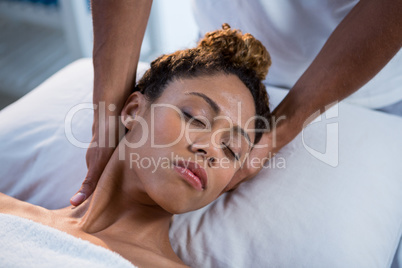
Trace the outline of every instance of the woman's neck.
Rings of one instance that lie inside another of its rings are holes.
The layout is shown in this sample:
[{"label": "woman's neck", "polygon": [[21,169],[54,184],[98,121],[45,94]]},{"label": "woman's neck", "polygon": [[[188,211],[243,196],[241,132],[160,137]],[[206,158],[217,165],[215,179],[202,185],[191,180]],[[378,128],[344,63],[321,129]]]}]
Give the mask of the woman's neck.
[{"label": "woman's neck", "polygon": [[157,205],[152,203],[141,187],[140,182],[134,178],[122,172],[124,161],[118,160],[118,154],[116,150],[105,169],[91,198],[90,198],[81,205],[70,210],[70,216],[78,220],[78,225],[80,229],[86,233],[102,238],[110,237],[111,240],[142,247],[166,255],[174,254],[169,241],[169,227],[172,215]]}]

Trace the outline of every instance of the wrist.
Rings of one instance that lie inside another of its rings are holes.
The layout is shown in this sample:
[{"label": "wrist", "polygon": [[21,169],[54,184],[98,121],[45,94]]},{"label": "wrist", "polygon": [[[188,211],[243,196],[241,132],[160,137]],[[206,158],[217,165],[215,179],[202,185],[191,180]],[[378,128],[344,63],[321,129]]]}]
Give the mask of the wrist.
[{"label": "wrist", "polygon": [[273,147],[279,148],[278,150],[294,139],[302,130],[304,127],[306,122],[311,115],[310,114],[311,103],[305,100],[300,100],[298,92],[292,88],[288,94],[275,109],[272,113],[271,122],[271,134]]},{"label": "wrist", "polygon": [[277,120],[273,120],[271,129],[270,134],[270,140],[271,146],[273,151],[277,152],[278,151],[283,147],[290,142],[297,136],[300,131],[295,131],[295,129],[289,121],[285,118],[283,119]]},{"label": "wrist", "polygon": [[107,106],[105,102],[101,102],[94,107],[94,115],[92,127],[92,131],[93,139],[98,142],[100,147],[115,147],[117,144],[120,138],[125,132],[120,121],[120,109],[117,113],[117,109],[113,109],[114,105],[112,106],[108,105]]}]

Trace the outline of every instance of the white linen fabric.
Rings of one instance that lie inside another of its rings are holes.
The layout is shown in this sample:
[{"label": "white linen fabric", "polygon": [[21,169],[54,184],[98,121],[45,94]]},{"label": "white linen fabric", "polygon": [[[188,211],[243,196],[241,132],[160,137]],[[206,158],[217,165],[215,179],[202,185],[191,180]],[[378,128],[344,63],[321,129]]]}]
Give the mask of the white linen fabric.
[{"label": "white linen fabric", "polygon": [[[283,0],[279,1],[257,0],[193,0],[194,15],[202,35],[209,31],[219,29],[224,22],[229,23],[232,28],[240,29],[245,33],[251,33],[266,46],[271,55],[273,64],[267,77],[269,85],[290,89],[311,63],[335,28],[359,0],[311,0],[305,1]],[[390,105],[402,99],[402,50],[396,55],[379,74],[358,91],[346,99],[347,102],[371,108],[378,108]]]},{"label": "white linen fabric", "polygon": [[[242,185],[234,192],[226,194],[209,206],[198,211],[174,217],[171,229],[171,241],[180,258],[193,267],[389,267],[401,237],[402,219],[402,186],[400,161],[402,157],[402,118],[343,103],[329,110],[279,153],[255,179]],[[78,189],[86,174],[85,159],[86,148],[77,148],[73,143],[90,142],[93,111],[87,106],[91,103],[93,76],[91,59],[84,59],[75,62],[59,72],[22,99],[0,112],[0,191],[27,201],[49,208],[58,208],[69,205],[69,199]],[[269,87],[270,101],[273,107],[284,97],[287,91]],[[67,139],[66,130],[71,128],[75,138]],[[86,107],[76,113],[70,111]]]},{"label": "white linen fabric", "polygon": [[15,216],[0,213],[0,267],[38,268],[69,267],[108,268],[112,267],[121,268],[135,268],[135,266],[130,262],[116,253],[66,233],[30,220]]},{"label": "white linen fabric", "polygon": [[[73,63],[47,80],[37,88],[13,104],[0,111],[0,160],[1,164],[0,179],[0,191],[24,201],[54,209],[69,205],[69,198],[79,189],[80,185],[86,174],[85,148],[79,148],[70,143],[65,134],[65,119],[71,109],[78,104],[92,104],[92,86],[93,72],[88,60]],[[88,108],[76,113],[73,119],[75,138],[79,141],[88,143],[91,139],[91,131],[93,112]]]}]

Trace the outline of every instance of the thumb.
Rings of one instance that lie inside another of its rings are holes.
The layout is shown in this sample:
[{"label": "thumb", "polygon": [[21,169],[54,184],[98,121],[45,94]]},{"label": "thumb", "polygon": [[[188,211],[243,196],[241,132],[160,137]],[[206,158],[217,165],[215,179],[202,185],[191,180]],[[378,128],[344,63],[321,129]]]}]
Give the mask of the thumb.
[{"label": "thumb", "polygon": [[79,190],[70,200],[71,205],[76,206],[77,206],[83,203],[87,198],[91,196],[95,189],[101,174],[99,174],[99,171],[95,169],[89,169],[87,175],[82,184],[80,189]]}]

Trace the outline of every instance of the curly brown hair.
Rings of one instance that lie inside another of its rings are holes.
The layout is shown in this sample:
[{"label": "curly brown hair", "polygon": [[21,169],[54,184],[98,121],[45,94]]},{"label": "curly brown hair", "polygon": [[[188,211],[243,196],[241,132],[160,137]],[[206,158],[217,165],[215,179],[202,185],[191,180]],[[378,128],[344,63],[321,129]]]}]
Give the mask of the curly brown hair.
[{"label": "curly brown hair", "polygon": [[[262,82],[265,78],[271,63],[271,59],[269,54],[261,42],[256,39],[250,34],[247,33],[243,35],[240,30],[233,29],[227,24],[223,24],[222,29],[207,33],[195,48],[180,50],[168,55],[162,55],[152,62],[150,67],[139,81],[133,91],[139,91],[144,94],[148,101],[153,102],[160,96],[169,82],[179,78],[192,78],[220,73],[233,74],[237,76],[246,86],[250,91],[253,97],[255,105],[257,119],[255,123],[256,130],[268,129],[271,118],[267,93],[265,87]],[[261,139],[262,133],[257,130],[254,144],[258,143]]]}]

